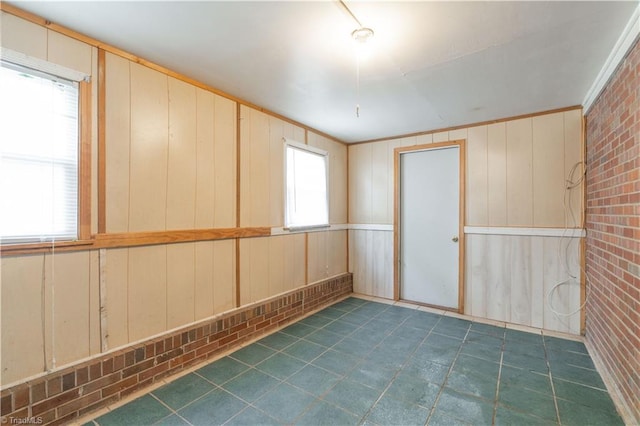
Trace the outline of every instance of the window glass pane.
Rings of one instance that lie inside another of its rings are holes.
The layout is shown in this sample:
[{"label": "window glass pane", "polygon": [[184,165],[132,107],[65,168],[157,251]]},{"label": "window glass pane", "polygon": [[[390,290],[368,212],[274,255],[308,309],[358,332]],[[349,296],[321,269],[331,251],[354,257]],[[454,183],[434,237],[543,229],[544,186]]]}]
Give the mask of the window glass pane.
[{"label": "window glass pane", "polygon": [[287,162],[286,227],[295,227],[328,225],[327,178],[327,156],[290,145],[287,145]]},{"label": "window glass pane", "polygon": [[69,82],[10,64],[1,63],[0,72],[0,161],[0,238],[7,242],[37,241],[55,239],[73,239],[77,237],[78,163],[78,88],[76,83]]}]

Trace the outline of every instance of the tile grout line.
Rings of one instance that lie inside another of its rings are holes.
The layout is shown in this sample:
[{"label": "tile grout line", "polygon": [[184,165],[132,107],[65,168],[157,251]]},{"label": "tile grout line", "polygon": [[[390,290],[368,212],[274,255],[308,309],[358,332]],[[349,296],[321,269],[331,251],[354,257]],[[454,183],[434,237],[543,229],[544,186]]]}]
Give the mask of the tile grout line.
[{"label": "tile grout line", "polygon": [[548,349],[547,351],[545,336],[541,334],[542,344],[545,356],[545,361],[547,366],[549,379],[551,388],[552,399],[553,399],[556,415],[557,424],[562,425],[560,417],[559,408],[555,391],[555,388],[552,375],[550,361],[549,363]]},{"label": "tile grout line", "polygon": [[506,341],[506,328],[503,332],[502,343],[500,351],[500,360],[496,390],[492,420],[492,425],[496,424],[497,411],[498,407],[499,396],[500,388],[501,376],[503,364],[504,353],[504,349]]},{"label": "tile grout line", "polygon": [[427,425],[435,412],[436,407],[449,379],[449,377],[460,354],[462,350],[463,345],[466,340],[471,328],[472,322],[470,322],[469,326],[455,356],[450,365],[444,380],[437,395],[432,407],[426,420],[425,425]]}]

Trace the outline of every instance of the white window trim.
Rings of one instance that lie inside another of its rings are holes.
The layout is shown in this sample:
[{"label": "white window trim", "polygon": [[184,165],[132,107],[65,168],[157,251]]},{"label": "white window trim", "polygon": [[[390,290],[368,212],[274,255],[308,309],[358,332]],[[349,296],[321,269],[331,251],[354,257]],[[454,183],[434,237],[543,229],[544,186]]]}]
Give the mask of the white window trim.
[{"label": "white window trim", "polygon": [[[283,199],[284,225],[282,229],[284,231],[293,233],[298,232],[303,232],[309,230],[318,230],[330,228],[330,172],[329,155],[328,151],[323,150],[319,148],[302,143],[289,138],[283,137]],[[288,212],[287,205],[287,148],[288,146],[314,153],[323,156],[325,161],[326,196],[327,214],[327,223],[307,226],[287,226],[287,216]]]},{"label": "white window trim", "polygon": [[89,82],[90,80],[90,76],[83,72],[75,70],[35,57],[29,56],[23,53],[11,50],[5,47],[0,47],[0,58],[4,61],[25,67],[33,70],[37,72],[42,72],[49,75],[57,76],[64,79],[76,82],[84,81]]}]

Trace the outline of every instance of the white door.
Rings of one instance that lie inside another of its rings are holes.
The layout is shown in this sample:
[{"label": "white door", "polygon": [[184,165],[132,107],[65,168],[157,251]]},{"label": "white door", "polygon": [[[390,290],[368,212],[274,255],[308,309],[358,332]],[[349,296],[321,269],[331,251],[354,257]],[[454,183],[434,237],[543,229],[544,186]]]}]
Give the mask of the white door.
[{"label": "white door", "polygon": [[459,308],[459,248],[458,244],[460,188],[459,181],[459,146],[453,146],[400,153],[400,195],[399,216],[400,236],[399,245],[400,275],[400,297],[405,300],[457,309]]}]

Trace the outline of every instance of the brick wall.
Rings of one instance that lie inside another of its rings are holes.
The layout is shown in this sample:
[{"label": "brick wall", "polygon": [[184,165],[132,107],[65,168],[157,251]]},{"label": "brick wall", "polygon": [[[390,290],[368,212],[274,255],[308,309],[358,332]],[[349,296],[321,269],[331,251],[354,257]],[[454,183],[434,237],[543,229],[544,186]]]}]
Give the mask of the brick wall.
[{"label": "brick wall", "polygon": [[352,275],[349,273],[320,282],[250,306],[241,308],[217,318],[72,366],[2,390],[0,400],[1,424],[31,423],[36,424],[65,424],[81,416],[117,401],[172,374],[202,362],[242,343],[279,328],[294,320],[343,298],[352,292]]},{"label": "brick wall", "polygon": [[609,376],[617,389],[613,389],[626,407],[627,421],[640,425],[640,169],[640,40],[636,42],[587,114],[587,217],[586,266],[588,293],[586,312],[586,339],[599,361],[604,374]]}]

